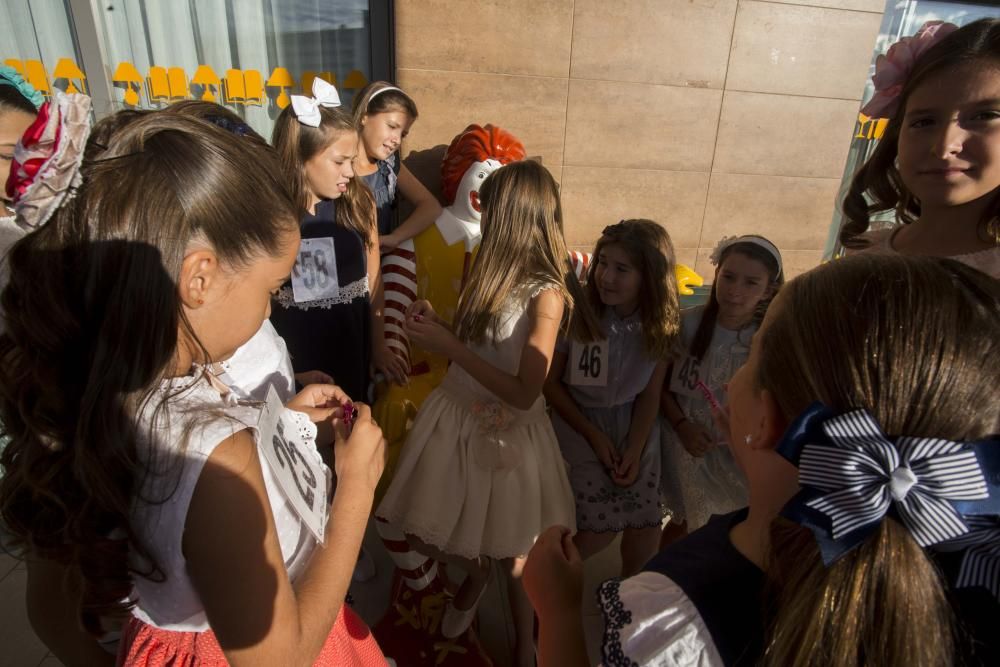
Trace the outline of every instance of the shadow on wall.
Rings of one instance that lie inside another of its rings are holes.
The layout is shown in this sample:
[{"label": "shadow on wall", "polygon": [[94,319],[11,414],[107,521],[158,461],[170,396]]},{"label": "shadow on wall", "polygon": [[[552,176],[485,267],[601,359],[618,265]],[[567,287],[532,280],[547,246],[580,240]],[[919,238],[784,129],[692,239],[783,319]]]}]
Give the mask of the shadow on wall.
[{"label": "shadow on wall", "polygon": [[[447,147],[444,143],[421,151],[412,151],[402,162],[440,202],[444,206],[441,193],[441,164]],[[399,215],[404,216],[409,214],[408,210],[404,211],[401,205]],[[411,205],[407,202],[406,209],[412,209]]]}]

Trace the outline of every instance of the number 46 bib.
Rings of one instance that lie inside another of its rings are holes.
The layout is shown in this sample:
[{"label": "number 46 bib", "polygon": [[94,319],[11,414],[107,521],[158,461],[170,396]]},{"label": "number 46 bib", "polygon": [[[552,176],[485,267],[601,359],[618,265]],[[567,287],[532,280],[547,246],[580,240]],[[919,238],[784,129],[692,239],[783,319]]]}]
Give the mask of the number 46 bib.
[{"label": "number 46 bib", "polygon": [[576,386],[596,386],[603,387],[607,386],[608,374],[608,340],[602,340],[589,343],[573,343],[568,361],[570,368],[570,384]]},{"label": "number 46 bib", "polygon": [[339,286],[333,237],[302,239],[292,274],[292,283],[294,302],[299,303],[328,299],[336,299],[339,295]]}]

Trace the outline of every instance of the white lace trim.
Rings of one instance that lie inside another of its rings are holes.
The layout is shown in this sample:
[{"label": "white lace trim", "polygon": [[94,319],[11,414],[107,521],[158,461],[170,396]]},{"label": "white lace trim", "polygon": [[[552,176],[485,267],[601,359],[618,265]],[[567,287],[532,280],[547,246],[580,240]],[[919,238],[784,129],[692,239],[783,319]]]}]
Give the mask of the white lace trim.
[{"label": "white lace trim", "polygon": [[332,306],[352,303],[355,299],[367,296],[369,292],[368,276],[341,287],[336,297],[299,303],[294,300],[294,294],[291,287],[281,287],[277,295],[276,299],[280,305],[286,308],[296,308],[302,310],[308,310],[314,308],[330,309]]}]

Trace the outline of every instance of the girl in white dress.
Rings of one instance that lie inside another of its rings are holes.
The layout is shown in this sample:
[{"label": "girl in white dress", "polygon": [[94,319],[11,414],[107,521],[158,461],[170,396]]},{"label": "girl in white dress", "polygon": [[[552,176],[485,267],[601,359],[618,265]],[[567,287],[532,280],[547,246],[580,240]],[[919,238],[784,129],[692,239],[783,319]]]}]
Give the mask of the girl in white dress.
[{"label": "girl in white dress", "polygon": [[[565,467],[545,406],[542,389],[560,331],[574,339],[592,340],[599,329],[595,316],[585,307],[580,286],[568,263],[557,186],[547,170],[531,161],[508,164],[489,176],[481,188],[483,238],[476,261],[460,301],[453,332],[425,300],[413,303],[407,314],[406,331],[413,343],[453,360],[443,383],[425,400],[402,451],[393,481],[375,514],[404,531],[416,549],[463,569],[469,574],[444,613],[441,630],[448,638],[461,635],[471,622],[488,576],[490,559],[501,559],[514,576],[510,597],[518,632],[518,664],[533,664],[532,613],[518,580],[523,558],[543,528],[555,522],[574,525],[574,502]],[[570,326],[574,303],[582,307]]]}]

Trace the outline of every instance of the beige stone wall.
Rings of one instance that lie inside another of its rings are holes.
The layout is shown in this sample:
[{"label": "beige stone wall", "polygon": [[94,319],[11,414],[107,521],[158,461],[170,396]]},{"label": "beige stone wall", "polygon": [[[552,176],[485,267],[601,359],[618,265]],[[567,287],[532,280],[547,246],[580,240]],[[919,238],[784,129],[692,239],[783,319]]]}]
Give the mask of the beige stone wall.
[{"label": "beige stone wall", "polygon": [[435,192],[438,186],[437,165],[444,147],[468,122],[493,123],[509,129],[524,142],[530,156],[539,156],[561,185],[569,245],[589,250],[603,227],[625,217],[649,217],[662,223],[672,235],[680,259],[710,278],[708,254],[722,235],[760,232],[773,240],[783,252],[790,275],[818,264],[825,241],[884,5],[884,0],[471,0],[396,0],[397,80],[417,101],[421,115],[403,149],[408,163]]}]

